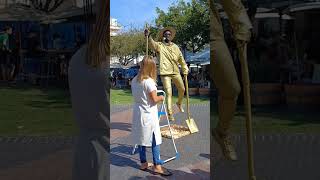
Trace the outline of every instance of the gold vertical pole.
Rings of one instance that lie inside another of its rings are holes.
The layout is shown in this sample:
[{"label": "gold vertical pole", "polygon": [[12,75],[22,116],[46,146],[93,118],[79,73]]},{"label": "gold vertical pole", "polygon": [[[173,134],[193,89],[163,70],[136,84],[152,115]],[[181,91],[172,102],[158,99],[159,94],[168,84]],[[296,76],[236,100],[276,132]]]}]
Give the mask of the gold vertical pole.
[{"label": "gold vertical pole", "polygon": [[247,46],[246,42],[238,42],[239,56],[241,63],[242,76],[243,88],[244,96],[244,100],[246,115],[246,126],[247,134],[248,162],[248,166],[249,176],[250,180],[256,180],[256,178],[254,174],[254,167],[253,146],[253,141],[252,120],[251,106],[250,87],[250,82],[248,69],[247,56]]},{"label": "gold vertical pole", "polygon": [[191,117],[190,113],[189,100],[189,91],[188,84],[187,75],[184,76],[186,91],[187,103],[187,109],[188,119],[192,118]]},{"label": "gold vertical pole", "polygon": [[[148,46],[149,36],[147,36],[146,39],[146,56],[148,56]],[[146,23],[145,28],[146,29],[148,29],[148,23]],[[150,32],[149,31],[149,33],[150,33]]]}]

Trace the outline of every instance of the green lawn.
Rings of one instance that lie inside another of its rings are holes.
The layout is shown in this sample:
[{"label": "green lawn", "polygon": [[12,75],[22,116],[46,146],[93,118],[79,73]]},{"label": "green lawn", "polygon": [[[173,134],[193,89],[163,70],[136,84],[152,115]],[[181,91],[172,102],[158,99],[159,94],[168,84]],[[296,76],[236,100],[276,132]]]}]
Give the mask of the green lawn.
[{"label": "green lawn", "polygon": [[0,87],[1,100],[0,101],[0,135],[70,135],[75,134],[76,130],[72,114],[70,101],[67,91],[57,89],[43,90],[36,88],[29,87],[21,88],[14,88]]},{"label": "green lawn", "polygon": [[[47,90],[40,89],[36,87],[11,87],[0,87],[0,136],[35,135],[43,136],[50,135],[72,135],[77,132],[72,113],[69,94],[67,90],[55,89],[51,88]],[[301,111],[289,110],[285,108],[269,107],[262,107],[258,108],[253,108],[253,124],[255,133],[320,133],[320,112],[314,111]],[[128,104],[132,104],[132,98],[130,90],[111,90],[111,105]],[[236,133],[245,133],[245,120],[243,111],[240,107],[233,121],[232,131]],[[211,125],[215,126],[218,117],[216,104],[214,105],[211,115]],[[191,97],[191,103],[209,103],[208,97]]]},{"label": "green lawn", "polygon": [[[284,107],[257,107],[252,109],[253,115],[252,119],[253,123],[253,129],[254,133],[260,134],[285,133],[320,133],[320,112],[313,110],[305,110],[305,111],[292,109]],[[232,133],[240,133],[242,134],[246,132],[246,126],[245,115],[243,110],[240,106],[237,111],[234,119],[232,125]],[[214,107],[211,113],[211,126],[214,127],[217,123],[218,118],[217,107]]]},{"label": "green lawn", "polygon": [[[132,104],[133,102],[133,98],[131,92],[131,90],[127,89],[128,90],[118,89],[111,89],[111,105],[114,104],[118,105],[122,104]],[[190,104],[197,104],[204,103],[208,103],[210,102],[209,97],[205,96],[191,96],[190,99]],[[174,96],[173,98],[173,102],[176,102],[177,100],[177,96]],[[185,98],[184,101],[186,102]]]}]

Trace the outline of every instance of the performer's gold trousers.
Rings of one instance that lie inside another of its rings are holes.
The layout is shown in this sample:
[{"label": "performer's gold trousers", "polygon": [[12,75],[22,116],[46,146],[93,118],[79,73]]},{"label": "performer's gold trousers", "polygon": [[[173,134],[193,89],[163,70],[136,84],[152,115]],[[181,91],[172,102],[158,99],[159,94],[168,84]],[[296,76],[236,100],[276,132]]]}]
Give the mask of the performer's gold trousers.
[{"label": "performer's gold trousers", "polygon": [[173,115],[172,102],[172,81],[176,87],[178,91],[178,99],[177,103],[180,104],[182,104],[183,99],[185,90],[184,84],[182,78],[180,74],[174,74],[170,75],[160,75],[164,90],[166,94],[167,110],[169,115]]},{"label": "performer's gold trousers", "polygon": [[237,75],[232,58],[226,43],[224,39],[223,29],[217,12],[214,8],[214,12],[211,12],[210,27],[211,25],[210,38],[211,53],[210,51],[211,58],[210,69],[211,73],[210,74],[218,91],[218,104],[219,118],[217,128],[221,135],[227,136],[229,133],[232,119],[233,119],[236,108],[237,99],[241,89],[237,76]]}]

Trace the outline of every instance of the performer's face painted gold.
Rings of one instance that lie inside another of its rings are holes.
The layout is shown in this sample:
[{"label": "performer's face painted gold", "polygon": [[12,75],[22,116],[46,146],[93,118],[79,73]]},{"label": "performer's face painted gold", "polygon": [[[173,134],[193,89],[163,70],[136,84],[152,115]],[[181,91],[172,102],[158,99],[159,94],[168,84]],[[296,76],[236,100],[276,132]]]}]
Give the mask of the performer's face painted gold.
[{"label": "performer's face painted gold", "polygon": [[163,41],[166,43],[170,43],[171,42],[170,37],[171,39],[172,33],[169,31],[165,31],[163,34]]}]

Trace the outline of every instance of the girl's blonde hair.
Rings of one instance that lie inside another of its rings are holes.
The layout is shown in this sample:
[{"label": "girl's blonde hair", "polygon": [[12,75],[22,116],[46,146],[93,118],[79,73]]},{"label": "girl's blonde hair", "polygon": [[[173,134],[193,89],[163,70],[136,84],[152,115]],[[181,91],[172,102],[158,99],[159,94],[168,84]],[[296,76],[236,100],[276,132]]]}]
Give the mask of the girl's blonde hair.
[{"label": "girl's blonde hair", "polygon": [[138,82],[140,82],[140,83],[145,79],[152,78],[156,83],[157,79],[157,71],[156,64],[152,57],[150,56],[145,56],[141,62],[140,63],[140,69],[137,78]]},{"label": "girl's blonde hair", "polygon": [[110,62],[109,58],[110,52],[110,13],[109,15],[110,6],[109,1],[105,0],[96,0],[97,13],[96,16],[96,22],[95,27],[91,35],[91,37],[88,44],[88,53],[86,63],[90,66],[95,68],[100,67],[101,67],[102,63],[106,62],[108,66]]}]

